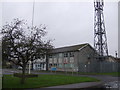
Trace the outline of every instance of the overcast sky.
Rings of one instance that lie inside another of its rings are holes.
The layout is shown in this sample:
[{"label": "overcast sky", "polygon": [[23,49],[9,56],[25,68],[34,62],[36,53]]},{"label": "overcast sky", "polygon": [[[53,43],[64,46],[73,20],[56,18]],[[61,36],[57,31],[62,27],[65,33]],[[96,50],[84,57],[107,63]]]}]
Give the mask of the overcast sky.
[{"label": "overcast sky", "polygon": [[[89,43],[92,47],[94,44],[94,3],[92,2],[35,2],[35,6],[34,11],[35,9],[34,16],[34,25],[36,25],[45,24],[47,27],[47,31],[48,33],[47,38],[52,39],[56,39],[53,41],[53,45],[56,47],[60,47],[73,45],[85,43]],[[115,55],[115,51],[118,51],[118,7],[117,2],[105,2],[104,11],[104,16],[106,29],[107,39],[109,54],[113,55],[114,56]],[[27,20],[29,24],[30,25],[31,25],[32,15],[33,2],[5,2],[3,3],[2,4],[2,23],[4,26],[5,22],[11,22],[14,18],[18,18]]]}]

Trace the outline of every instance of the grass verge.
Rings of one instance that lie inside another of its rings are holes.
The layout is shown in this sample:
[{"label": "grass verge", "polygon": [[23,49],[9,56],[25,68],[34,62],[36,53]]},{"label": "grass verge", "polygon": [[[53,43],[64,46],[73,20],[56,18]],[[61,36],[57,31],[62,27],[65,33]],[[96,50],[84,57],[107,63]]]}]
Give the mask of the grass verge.
[{"label": "grass verge", "polygon": [[109,73],[80,73],[78,74],[90,75],[105,75],[116,76],[120,76],[120,72],[113,72]]},{"label": "grass verge", "polygon": [[[66,74],[66,73],[70,75],[74,74],[75,76],[76,74],[83,75],[106,75],[115,76],[119,76],[120,78],[120,72],[108,72],[110,73],[106,72],[104,73],[100,73],[88,72],[68,72],[56,71],[57,72],[52,72],[53,73],[62,74]],[[51,71],[43,71],[45,72],[49,72]],[[37,71],[40,72],[44,72],[42,71]]]},{"label": "grass verge", "polygon": [[39,75],[38,77],[32,78],[27,78],[25,84],[23,85],[20,84],[20,78],[16,77],[15,77],[12,75],[4,75],[3,78],[3,88],[39,88],[44,87],[55,86],[60,85],[71,84],[75,83],[90,82],[94,82],[99,81],[98,79],[87,77],[74,76],[64,75]]}]

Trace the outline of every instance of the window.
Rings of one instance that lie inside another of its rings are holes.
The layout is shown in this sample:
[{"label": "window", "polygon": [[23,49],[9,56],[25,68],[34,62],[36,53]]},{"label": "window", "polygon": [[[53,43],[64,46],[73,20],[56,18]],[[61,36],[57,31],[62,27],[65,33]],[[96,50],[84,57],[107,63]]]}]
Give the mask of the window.
[{"label": "window", "polygon": [[54,60],[54,63],[57,63],[57,58],[54,58],[53,62]]},{"label": "window", "polygon": [[64,53],[64,57],[68,57],[68,53]]},{"label": "window", "polygon": [[43,63],[43,67],[44,69],[44,65]]},{"label": "window", "polygon": [[49,58],[52,58],[52,55],[49,55]]},{"label": "window", "polygon": [[63,68],[62,64],[59,64],[59,68]]},{"label": "window", "polygon": [[62,63],[62,58],[59,58],[58,61],[58,63]]},{"label": "window", "polygon": [[38,68],[39,67],[42,65],[38,64]]},{"label": "window", "polygon": [[70,63],[74,63],[74,59],[72,58],[70,58]]},{"label": "window", "polygon": [[74,52],[70,52],[69,55],[70,53],[70,57],[74,57]]},{"label": "window", "polygon": [[49,64],[49,67],[53,66],[51,65],[53,64]]},{"label": "window", "polygon": [[61,58],[62,57],[62,53],[59,53],[59,57]]},{"label": "window", "polygon": [[57,64],[54,64],[54,67],[57,67]]},{"label": "window", "polygon": [[49,63],[53,63],[53,61],[51,57],[49,60]]}]

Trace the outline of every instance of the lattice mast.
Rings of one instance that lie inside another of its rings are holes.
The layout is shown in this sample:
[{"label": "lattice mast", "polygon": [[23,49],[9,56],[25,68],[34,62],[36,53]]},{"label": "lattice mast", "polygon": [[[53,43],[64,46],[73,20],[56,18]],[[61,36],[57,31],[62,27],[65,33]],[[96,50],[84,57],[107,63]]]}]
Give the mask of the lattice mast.
[{"label": "lattice mast", "polygon": [[94,3],[95,12],[94,21],[94,48],[96,49],[100,56],[107,56],[108,54],[107,40],[105,28],[104,17],[103,12],[103,8],[104,4],[103,0],[95,0]]}]

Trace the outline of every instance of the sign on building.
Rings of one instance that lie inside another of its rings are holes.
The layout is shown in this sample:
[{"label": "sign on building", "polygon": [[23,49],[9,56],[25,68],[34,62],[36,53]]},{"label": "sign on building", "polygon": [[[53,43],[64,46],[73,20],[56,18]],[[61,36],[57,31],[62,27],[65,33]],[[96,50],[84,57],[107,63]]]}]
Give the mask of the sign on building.
[{"label": "sign on building", "polygon": [[52,71],[56,71],[58,69],[56,67],[52,67],[51,69]]}]

